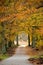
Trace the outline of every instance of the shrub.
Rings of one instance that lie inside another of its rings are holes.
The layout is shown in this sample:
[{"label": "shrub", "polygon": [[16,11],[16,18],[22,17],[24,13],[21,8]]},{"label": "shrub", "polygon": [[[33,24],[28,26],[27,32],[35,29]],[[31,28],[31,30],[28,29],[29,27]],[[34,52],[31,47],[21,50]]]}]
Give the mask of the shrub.
[{"label": "shrub", "polygon": [[38,43],[37,41],[36,48],[41,49],[43,48],[43,40],[40,40]]}]

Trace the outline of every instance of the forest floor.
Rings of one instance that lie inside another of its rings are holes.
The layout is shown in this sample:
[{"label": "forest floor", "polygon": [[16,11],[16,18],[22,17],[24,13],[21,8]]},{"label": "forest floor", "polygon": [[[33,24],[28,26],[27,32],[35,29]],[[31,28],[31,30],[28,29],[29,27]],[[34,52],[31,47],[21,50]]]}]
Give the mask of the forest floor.
[{"label": "forest floor", "polygon": [[16,47],[11,47],[9,48],[8,48],[6,53],[4,54],[0,54],[0,61],[1,61],[14,55],[15,53],[15,51]]},{"label": "forest floor", "polygon": [[35,65],[43,65],[43,50],[37,50],[34,48],[30,47],[26,47],[27,56],[28,55],[32,56],[30,57],[32,58],[28,59],[29,61]]},{"label": "forest floor", "polygon": [[8,49],[6,54],[8,54],[8,56],[13,56],[15,53],[15,49],[17,48],[13,47],[11,47]]}]

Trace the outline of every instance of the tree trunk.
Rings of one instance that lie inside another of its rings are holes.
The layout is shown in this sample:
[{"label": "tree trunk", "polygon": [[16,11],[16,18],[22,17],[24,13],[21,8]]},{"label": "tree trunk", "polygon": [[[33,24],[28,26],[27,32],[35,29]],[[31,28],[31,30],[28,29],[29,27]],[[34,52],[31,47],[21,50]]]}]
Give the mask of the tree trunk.
[{"label": "tree trunk", "polygon": [[33,49],[36,45],[37,38],[38,39],[36,34],[34,33],[36,33],[34,27],[32,27],[32,45]]},{"label": "tree trunk", "polygon": [[28,46],[30,46],[30,35],[28,33]]},{"label": "tree trunk", "polygon": [[32,37],[32,48],[36,47],[35,46],[35,40],[33,36]]},{"label": "tree trunk", "polygon": [[17,47],[19,45],[18,42],[18,34],[16,38],[17,43]]}]

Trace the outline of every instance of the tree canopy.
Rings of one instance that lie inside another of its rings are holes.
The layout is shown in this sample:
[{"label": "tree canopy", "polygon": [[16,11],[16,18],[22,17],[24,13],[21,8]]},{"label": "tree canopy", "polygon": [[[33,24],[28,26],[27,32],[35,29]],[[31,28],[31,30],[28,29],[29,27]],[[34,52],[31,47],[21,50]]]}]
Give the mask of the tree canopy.
[{"label": "tree canopy", "polygon": [[[43,0],[0,0],[0,36],[2,41],[2,38],[7,38],[8,40],[11,39],[9,40],[14,40],[15,36],[16,35],[21,33],[21,31],[25,31],[25,33],[30,34],[32,34],[32,30],[37,29],[35,30],[37,31],[33,31],[39,33],[39,29],[41,26],[40,32],[41,30],[42,34],[41,32],[42,36],[43,34]],[[38,34],[39,36],[41,35],[39,34]],[[35,29],[33,29],[33,28],[34,28]],[[38,27],[39,27],[39,28],[38,28]]]}]

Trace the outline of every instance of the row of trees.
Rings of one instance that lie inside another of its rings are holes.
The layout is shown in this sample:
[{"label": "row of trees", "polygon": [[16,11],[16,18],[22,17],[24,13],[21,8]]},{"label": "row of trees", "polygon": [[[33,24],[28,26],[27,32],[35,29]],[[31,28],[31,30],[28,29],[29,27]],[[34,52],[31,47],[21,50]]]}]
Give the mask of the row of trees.
[{"label": "row of trees", "polygon": [[37,0],[39,1],[35,0],[36,1],[32,0],[27,1],[29,0],[1,0],[0,3],[0,46],[2,51],[4,47],[5,50],[6,48],[6,52],[9,45],[10,47],[12,42],[13,44],[15,37],[17,41],[17,46],[18,44],[18,34],[22,34],[21,33],[23,30],[27,35],[28,33],[28,39],[29,47],[31,42],[32,42],[31,46],[34,47],[36,47],[43,46],[43,3],[42,5],[43,1],[43,0]]}]

